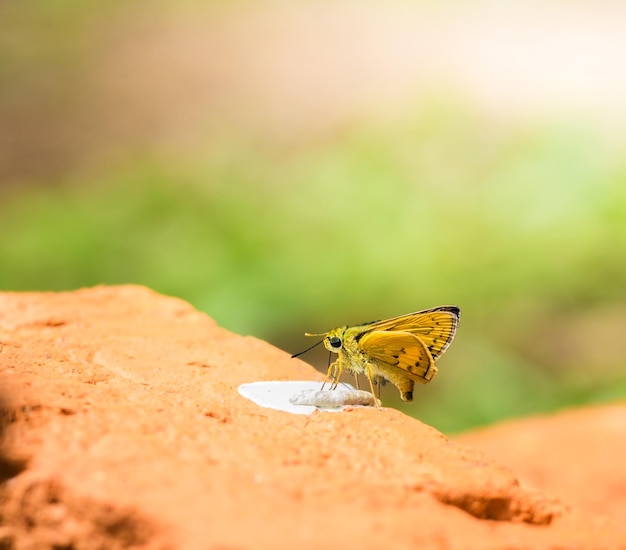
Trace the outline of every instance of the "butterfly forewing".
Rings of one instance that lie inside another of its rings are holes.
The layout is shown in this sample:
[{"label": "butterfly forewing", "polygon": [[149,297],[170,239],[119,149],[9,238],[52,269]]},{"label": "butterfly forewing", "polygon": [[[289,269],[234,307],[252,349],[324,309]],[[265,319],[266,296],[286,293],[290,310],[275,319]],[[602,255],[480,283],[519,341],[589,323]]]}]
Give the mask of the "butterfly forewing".
[{"label": "butterfly forewing", "polygon": [[416,336],[408,332],[384,331],[371,331],[364,335],[359,342],[362,351],[376,362],[383,363],[400,369],[413,377],[430,380],[429,373],[434,364],[434,360],[424,343]]},{"label": "butterfly forewing", "polygon": [[369,326],[371,330],[394,331],[407,332],[416,336],[424,343],[434,361],[443,354],[453,340],[459,321],[460,309],[455,306],[443,306],[401,316],[395,318],[374,323]]}]

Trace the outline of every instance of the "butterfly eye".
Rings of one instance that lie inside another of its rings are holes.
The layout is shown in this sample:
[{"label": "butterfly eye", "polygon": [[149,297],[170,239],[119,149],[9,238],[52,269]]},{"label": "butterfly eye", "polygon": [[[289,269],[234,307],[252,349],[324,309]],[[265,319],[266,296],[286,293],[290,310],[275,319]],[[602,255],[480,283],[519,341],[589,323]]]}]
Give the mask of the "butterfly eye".
[{"label": "butterfly eye", "polygon": [[332,347],[337,349],[341,347],[342,343],[340,338],[335,336],[336,337],[333,337],[329,338],[329,343],[331,346]]}]

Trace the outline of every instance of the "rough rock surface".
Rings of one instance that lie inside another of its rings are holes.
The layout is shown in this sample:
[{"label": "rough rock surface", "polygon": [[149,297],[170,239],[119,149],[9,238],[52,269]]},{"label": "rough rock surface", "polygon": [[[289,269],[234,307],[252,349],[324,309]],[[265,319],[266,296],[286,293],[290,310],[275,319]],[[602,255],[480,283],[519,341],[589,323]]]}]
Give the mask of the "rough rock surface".
[{"label": "rough rock surface", "polygon": [[480,452],[450,440],[433,429],[392,409],[356,408],[347,412],[298,415],[262,408],[237,394],[240,383],[263,380],[320,378],[313,368],[262,341],[229,333],[184,302],[138,287],[99,288],[66,293],[0,293],[0,366],[6,414],[2,469],[0,547],[20,549],[163,548],[181,549],[310,548],[494,548],[626,548],[626,534],[608,519],[577,510],[557,499],[520,487],[515,474]]},{"label": "rough rock surface", "polygon": [[503,423],[496,426],[467,433],[453,439],[481,450],[514,470],[524,487],[532,487],[550,494],[558,495],[569,503],[590,512],[610,517],[622,525],[626,525],[626,403],[614,404],[566,411],[550,416],[541,416]]}]

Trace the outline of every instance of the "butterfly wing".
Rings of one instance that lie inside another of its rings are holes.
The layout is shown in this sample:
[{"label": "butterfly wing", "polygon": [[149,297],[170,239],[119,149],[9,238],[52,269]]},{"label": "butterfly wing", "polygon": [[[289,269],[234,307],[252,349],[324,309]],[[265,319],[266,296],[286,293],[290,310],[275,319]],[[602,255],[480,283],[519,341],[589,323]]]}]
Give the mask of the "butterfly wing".
[{"label": "butterfly wing", "polygon": [[427,348],[434,361],[443,354],[452,342],[459,324],[460,310],[457,306],[442,306],[405,315],[386,320],[373,323],[369,326],[370,330],[379,331],[397,331],[409,333],[418,337]]},{"label": "butterfly wing", "polygon": [[[367,333],[360,339],[359,344],[362,351],[369,358],[373,359],[373,363],[386,367],[381,373],[393,383],[395,378],[408,376],[423,383],[431,380],[436,373],[433,358],[426,345],[415,335],[408,332],[386,331],[375,330]],[[395,371],[396,376],[392,376]]]}]

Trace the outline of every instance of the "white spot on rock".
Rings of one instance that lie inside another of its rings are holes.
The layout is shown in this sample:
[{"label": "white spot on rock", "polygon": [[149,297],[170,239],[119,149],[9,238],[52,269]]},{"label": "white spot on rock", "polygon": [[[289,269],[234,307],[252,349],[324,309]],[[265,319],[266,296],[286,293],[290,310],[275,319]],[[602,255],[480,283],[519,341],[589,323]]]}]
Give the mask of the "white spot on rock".
[{"label": "white spot on rock", "polygon": [[356,389],[347,384],[343,384],[334,390],[326,390],[322,391],[320,382],[314,381],[264,381],[243,384],[238,387],[239,394],[254,402],[260,406],[297,414],[310,414],[319,409],[334,412],[342,411],[346,406],[375,405],[375,399],[371,393]]}]

